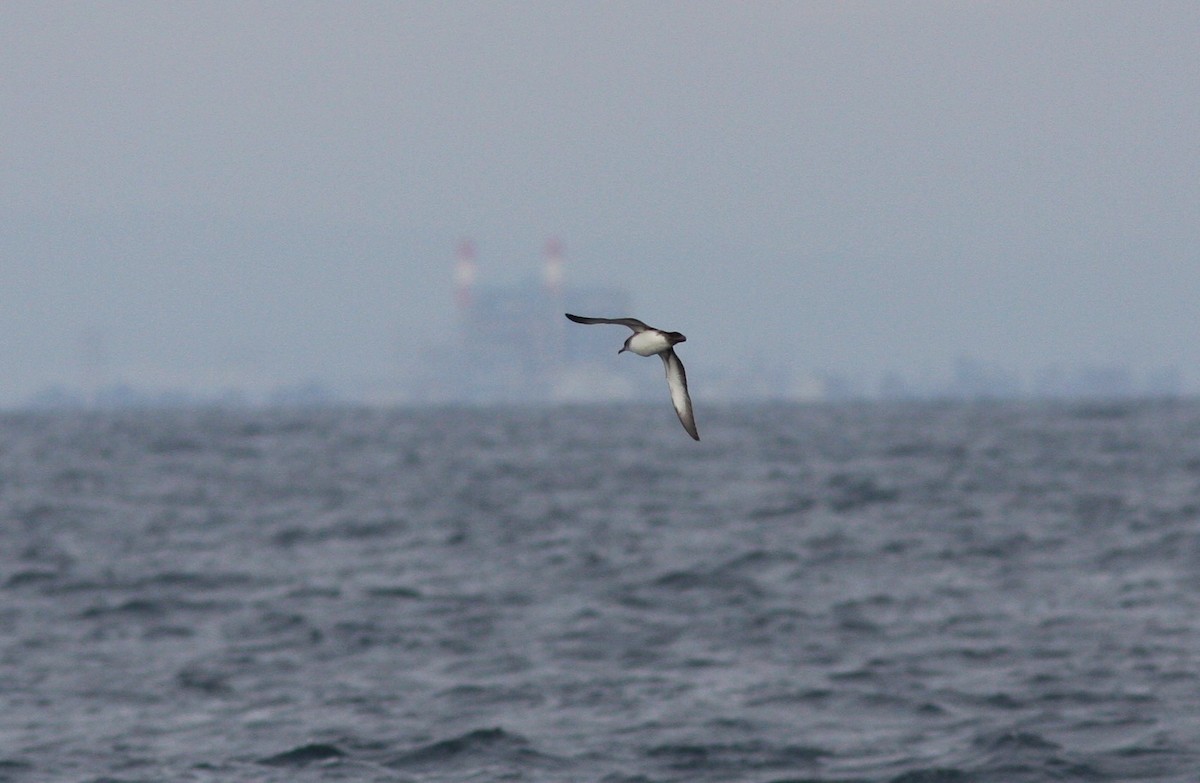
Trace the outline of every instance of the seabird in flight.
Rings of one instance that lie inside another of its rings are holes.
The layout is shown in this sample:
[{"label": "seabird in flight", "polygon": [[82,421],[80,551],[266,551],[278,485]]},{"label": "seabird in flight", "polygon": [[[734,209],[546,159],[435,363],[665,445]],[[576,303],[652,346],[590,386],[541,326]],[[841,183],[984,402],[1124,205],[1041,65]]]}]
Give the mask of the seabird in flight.
[{"label": "seabird in flight", "polygon": [[600,318],[584,317],[566,313],[568,319],[579,324],[613,324],[626,326],[633,331],[617,354],[628,351],[644,356],[659,355],[663,361],[672,402],[679,419],[687,433],[695,440],[699,439],[687,386],[686,374],[683,365],[673,350],[675,344],[686,341],[686,337],[680,332],[668,332],[653,328],[635,318]]}]

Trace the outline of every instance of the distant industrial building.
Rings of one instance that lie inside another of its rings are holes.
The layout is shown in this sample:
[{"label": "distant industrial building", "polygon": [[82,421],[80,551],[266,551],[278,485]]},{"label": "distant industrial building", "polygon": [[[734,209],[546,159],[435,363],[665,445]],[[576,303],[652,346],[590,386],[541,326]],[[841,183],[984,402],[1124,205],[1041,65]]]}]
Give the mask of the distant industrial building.
[{"label": "distant industrial building", "polygon": [[545,245],[540,276],[515,284],[482,283],[474,243],[465,239],[457,249],[454,274],[457,333],[434,360],[434,376],[415,397],[429,401],[526,403],[629,399],[643,386],[632,366],[623,366],[616,361],[616,348],[625,337],[617,330],[585,329],[574,326],[563,316],[565,311],[620,317],[632,313],[631,297],[626,290],[610,287],[568,285],[562,242],[552,238]]}]

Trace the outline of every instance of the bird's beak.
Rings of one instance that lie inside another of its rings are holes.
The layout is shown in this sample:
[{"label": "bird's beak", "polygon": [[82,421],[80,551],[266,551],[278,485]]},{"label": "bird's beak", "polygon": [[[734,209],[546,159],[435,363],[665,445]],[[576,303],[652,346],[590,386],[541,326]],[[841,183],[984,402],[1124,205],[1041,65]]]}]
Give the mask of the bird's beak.
[{"label": "bird's beak", "polygon": [[622,348],[618,350],[618,355],[621,353],[626,351],[626,348]]}]

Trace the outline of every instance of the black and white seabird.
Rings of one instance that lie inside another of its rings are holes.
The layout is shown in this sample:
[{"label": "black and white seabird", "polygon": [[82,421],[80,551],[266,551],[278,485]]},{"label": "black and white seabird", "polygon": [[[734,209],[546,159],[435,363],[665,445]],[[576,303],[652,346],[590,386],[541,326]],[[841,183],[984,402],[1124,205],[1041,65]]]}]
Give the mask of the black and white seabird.
[{"label": "black and white seabird", "polygon": [[638,319],[630,318],[600,318],[584,317],[566,313],[568,319],[579,324],[613,324],[626,326],[633,331],[617,354],[629,351],[645,357],[658,354],[663,361],[673,406],[683,427],[692,438],[698,441],[699,437],[693,413],[684,367],[673,350],[675,344],[686,341],[686,337],[680,332],[668,332],[653,328]]}]

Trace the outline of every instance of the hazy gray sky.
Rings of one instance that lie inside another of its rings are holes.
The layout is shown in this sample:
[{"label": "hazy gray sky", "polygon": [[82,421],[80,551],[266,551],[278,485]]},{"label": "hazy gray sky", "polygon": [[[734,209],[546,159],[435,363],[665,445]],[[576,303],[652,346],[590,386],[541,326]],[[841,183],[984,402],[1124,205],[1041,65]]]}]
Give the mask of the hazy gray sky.
[{"label": "hazy gray sky", "polygon": [[698,373],[745,352],[811,372],[939,371],[962,353],[1030,372],[1042,365],[1120,362],[1139,370],[1178,364],[1193,389],[1200,385],[1196,311],[1200,272],[1200,5],[1194,2],[750,3],[589,2],[325,3],[68,3],[7,1],[0,15],[0,403],[19,399],[49,382],[77,383],[89,335],[100,335],[110,370],[132,380],[265,375],[278,380],[389,378],[421,354],[421,340],[446,341],[452,332],[451,265],[457,239],[475,237],[485,280],[537,273],[541,245],[551,233],[566,241],[571,279],[624,285],[634,292],[640,318],[688,333],[688,366]]}]

